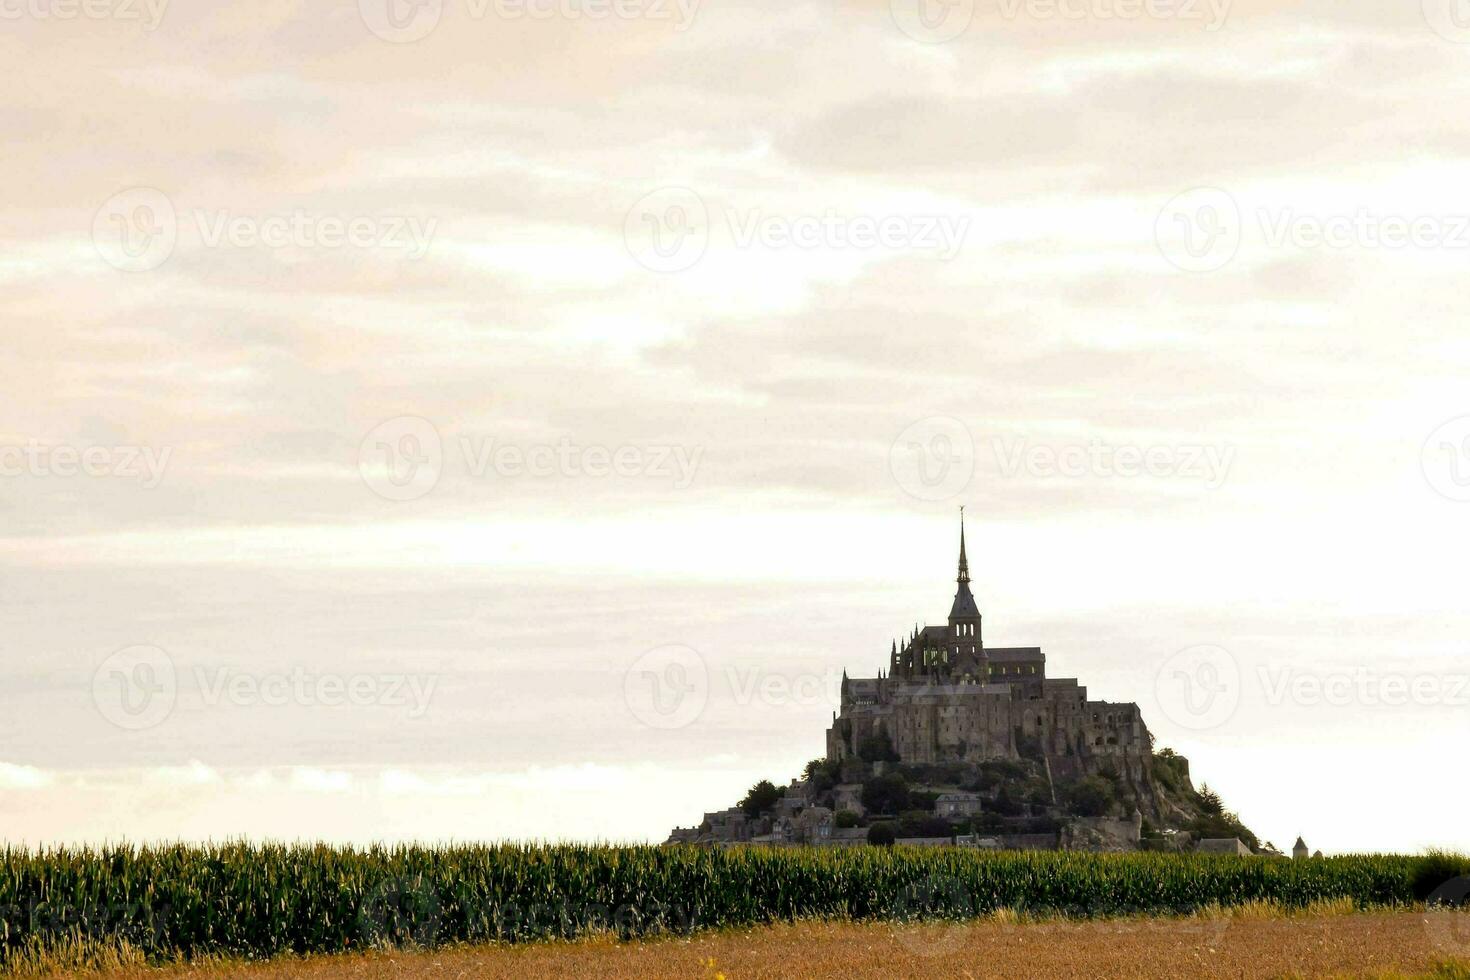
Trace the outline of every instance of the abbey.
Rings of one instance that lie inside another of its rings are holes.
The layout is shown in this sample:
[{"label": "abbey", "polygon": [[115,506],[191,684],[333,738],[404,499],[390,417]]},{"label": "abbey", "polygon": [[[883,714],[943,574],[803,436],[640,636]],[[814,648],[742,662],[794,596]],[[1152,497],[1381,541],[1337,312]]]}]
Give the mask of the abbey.
[{"label": "abbey", "polygon": [[1041,648],[986,646],[982,614],[972,590],[962,513],[956,588],[946,624],[913,629],[903,642],[889,645],[887,669],[867,678],[842,677],[838,709],[826,734],[825,752],[784,788],[763,779],[734,807],[705,813],[698,826],[674,829],[667,843],[725,847],[745,844],[830,846],[890,842],[994,848],[1060,848],[1093,850],[1192,849],[1256,853],[1260,841],[1212,792],[1194,790],[1187,759],[1168,749],[1157,750],[1136,704],[1092,700],[1076,678],[1049,678]]},{"label": "abbey", "polygon": [[840,710],[826,736],[828,760],[869,759],[889,745],[902,763],[976,763],[997,759],[1046,758],[1054,780],[1076,778],[1110,764],[1129,785],[1145,787],[1152,743],[1136,704],[1088,700],[1087,691],[1075,678],[1048,678],[1043,650],[1035,647],[986,647],[983,640],[983,618],[972,593],[962,520],[956,591],[946,625],[915,629],[901,648],[895,640],[890,653],[888,671],[874,678],[843,678]]}]

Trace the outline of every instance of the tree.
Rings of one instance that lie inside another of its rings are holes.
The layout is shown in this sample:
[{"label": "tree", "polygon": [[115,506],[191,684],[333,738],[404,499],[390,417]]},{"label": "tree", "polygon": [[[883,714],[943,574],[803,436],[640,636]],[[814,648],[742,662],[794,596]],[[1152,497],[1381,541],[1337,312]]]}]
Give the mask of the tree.
[{"label": "tree", "polygon": [[991,807],[993,811],[1003,816],[1019,816],[1023,811],[1023,805],[1013,797],[1007,784],[1002,784],[998,793]]},{"label": "tree", "polygon": [[751,788],[739,805],[747,817],[756,817],[773,809],[782,796],[782,792],[768,780],[762,780]]},{"label": "tree", "polygon": [[1109,781],[1094,775],[1078,781],[1067,789],[1066,797],[1070,807],[1077,815],[1087,817],[1099,817],[1107,815],[1112,809],[1115,799],[1114,785]]},{"label": "tree", "polygon": [[938,791],[910,790],[908,794],[910,808],[919,810],[932,811],[939,795]]},{"label": "tree", "polygon": [[885,821],[873,824],[868,830],[867,841],[870,845],[881,846],[892,846],[896,839],[896,832],[893,824]]},{"label": "tree", "polygon": [[1224,812],[1224,805],[1220,796],[1210,789],[1208,784],[1203,784],[1199,796],[1201,810],[1206,814],[1212,816],[1221,816]]},{"label": "tree", "polygon": [[876,732],[861,739],[858,748],[858,755],[864,762],[899,762],[900,758],[893,746],[886,728],[880,723]]},{"label": "tree", "polygon": [[804,777],[816,793],[821,794],[826,792],[836,785],[840,776],[840,764],[835,760],[828,760],[824,758],[812,759],[805,767],[803,773]]},{"label": "tree", "polygon": [[904,837],[924,837],[933,838],[950,836],[955,832],[948,821],[929,812],[918,810],[903,812],[899,821],[899,829]]},{"label": "tree", "polygon": [[851,810],[844,809],[838,811],[834,816],[834,826],[839,829],[846,829],[858,826],[859,818],[857,814]]},{"label": "tree", "polygon": [[862,790],[862,804],[869,813],[896,814],[909,808],[909,791],[903,776],[897,773],[889,773],[871,779],[864,783]]}]

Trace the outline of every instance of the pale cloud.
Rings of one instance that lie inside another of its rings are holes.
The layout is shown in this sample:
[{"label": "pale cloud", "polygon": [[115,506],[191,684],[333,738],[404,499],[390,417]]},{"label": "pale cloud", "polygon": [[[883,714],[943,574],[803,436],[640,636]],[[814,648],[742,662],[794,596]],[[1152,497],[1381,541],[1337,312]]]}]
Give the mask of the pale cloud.
[{"label": "pale cloud", "polygon": [[[312,833],[349,839],[478,834],[652,837],[816,756],[830,708],[714,701],[699,727],[672,740],[640,727],[621,700],[621,671],[645,649],[686,642],[726,665],[874,669],[891,634],[943,611],[955,505],[972,507],[986,614],[1011,643],[1038,643],[1112,699],[1146,701],[1157,662],[1192,642],[1221,642],[1247,660],[1310,666],[1326,656],[1411,667],[1465,633],[1455,548],[1470,518],[1423,473],[1426,439],[1465,414],[1464,250],[1271,241],[1277,221],[1465,216],[1469,50],[1430,29],[1420,5],[1236,0],[1218,31],[1183,22],[1060,21],[987,3],[954,41],[923,45],[901,32],[884,0],[700,6],[689,23],[474,18],[461,3],[422,41],[391,45],[372,36],[354,4],[262,4],[170,4],[156,28],[104,20],[6,22],[0,56],[20,83],[0,94],[7,218],[0,240],[6,355],[0,362],[0,453],[33,445],[168,457],[160,480],[0,475],[5,644],[7,829],[38,840],[53,804],[76,814],[62,837]],[[1383,715],[1277,709],[1187,746],[1202,773],[1278,842],[1309,826],[1342,847],[1456,843],[1454,827],[1379,836],[1279,770],[1341,773],[1358,755],[1344,739]],[[201,705],[189,689],[161,727],[120,737],[91,703],[91,672],[115,649],[163,646],[185,671],[405,672],[439,679],[426,719],[388,711]],[[1155,238],[1165,203],[1197,186],[1227,191],[1245,222],[1235,259],[1206,274],[1171,266]],[[120,272],[93,239],[100,208],[131,187],[161,192],[178,217],[177,243],[152,271]],[[361,466],[369,433],[402,416],[427,420],[445,448],[432,492],[398,503],[371,490]],[[959,420],[973,440],[968,481],[949,498],[922,500],[892,476],[900,432],[935,416]],[[625,233],[637,202],[671,186],[690,190],[708,218],[708,245],[687,269],[655,272]],[[1058,475],[1012,451],[1082,454],[1102,450],[1215,451],[1221,477]],[[223,219],[265,228],[299,217],[416,226],[422,250],[292,239],[277,247],[212,235]],[[531,454],[566,444],[643,460],[630,474],[478,469],[491,445]],[[955,249],[852,246],[852,227],[893,217],[950,220]],[[1431,759],[1457,722],[1374,728],[1403,757]],[[1384,800],[1411,797],[1433,782],[1426,767],[1380,766]],[[678,450],[687,466],[655,473],[648,453]],[[315,816],[294,833],[281,814],[305,800]],[[415,793],[456,803],[440,815],[410,806]],[[665,784],[655,809],[625,804]],[[815,248],[782,238],[818,228]]]}]

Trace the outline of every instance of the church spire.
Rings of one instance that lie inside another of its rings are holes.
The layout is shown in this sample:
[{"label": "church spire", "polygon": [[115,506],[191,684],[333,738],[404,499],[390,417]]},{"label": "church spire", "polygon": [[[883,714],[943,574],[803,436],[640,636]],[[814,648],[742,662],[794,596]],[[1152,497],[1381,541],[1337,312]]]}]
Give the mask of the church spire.
[{"label": "church spire", "polygon": [[[979,620],[980,614],[970,587],[970,578],[966,548],[962,507],[961,511],[960,546],[957,580],[957,589],[949,620],[952,627],[961,622],[968,623]],[[968,629],[958,635],[970,636]]]},{"label": "church spire", "polygon": [[957,582],[962,585],[968,584],[970,580],[966,551],[964,527],[964,507],[960,507],[960,546]]}]

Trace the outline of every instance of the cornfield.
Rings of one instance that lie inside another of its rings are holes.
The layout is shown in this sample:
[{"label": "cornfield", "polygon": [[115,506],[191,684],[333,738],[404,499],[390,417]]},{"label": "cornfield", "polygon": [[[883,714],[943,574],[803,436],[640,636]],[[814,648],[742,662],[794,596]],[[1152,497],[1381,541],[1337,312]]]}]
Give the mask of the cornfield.
[{"label": "cornfield", "polygon": [[626,937],[804,919],[858,920],[978,917],[1002,910],[1090,917],[1141,914],[1186,914],[1210,907],[1272,902],[1291,909],[1346,898],[1361,906],[1404,906],[1423,901],[1449,880],[1470,873],[1470,861],[1453,855],[1344,857],[1304,860],[1140,853],[1111,855],[1065,852],[975,852],[958,849],[858,848],[721,850],[573,845],[415,846],[362,848],[228,844],[204,847],[178,846],[3,851],[0,874],[0,968],[9,969],[52,951],[86,947],[119,950],[155,962],[210,955],[249,959],[392,946],[434,947],[459,943],[512,942],[610,932]]}]

